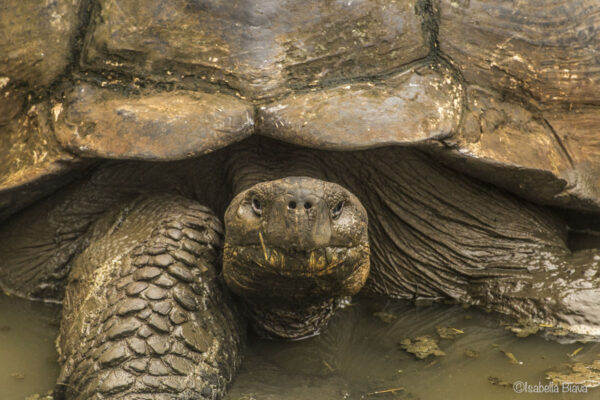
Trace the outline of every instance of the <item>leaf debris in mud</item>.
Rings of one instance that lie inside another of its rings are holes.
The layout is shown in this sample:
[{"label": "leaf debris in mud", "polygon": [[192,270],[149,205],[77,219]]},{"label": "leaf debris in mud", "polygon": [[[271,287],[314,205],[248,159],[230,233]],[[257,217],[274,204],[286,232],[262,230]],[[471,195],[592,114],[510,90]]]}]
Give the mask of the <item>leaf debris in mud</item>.
[{"label": "leaf debris in mud", "polygon": [[570,384],[575,385],[581,385],[589,387],[595,387],[600,386],[600,360],[594,360],[591,364],[577,363],[567,365],[570,370],[570,372],[563,373],[554,371],[548,371],[546,374],[546,378],[556,385]]},{"label": "leaf debris in mud", "polygon": [[380,390],[368,393],[367,395],[370,396],[385,394],[398,392],[399,391],[403,391],[405,390],[404,387],[399,387],[395,388]]},{"label": "leaf debris in mud", "polygon": [[507,387],[512,386],[512,384],[511,383],[500,379],[500,378],[492,376],[490,376],[489,375],[488,380],[491,384],[496,386]]},{"label": "leaf debris in mud", "polygon": [[438,335],[441,339],[445,339],[450,340],[454,339],[458,336],[464,334],[464,331],[456,328],[448,327],[441,327],[437,326],[436,329]]},{"label": "leaf debris in mud", "polygon": [[528,320],[523,319],[519,319],[518,323],[514,325],[510,325],[505,327],[505,329],[515,333],[517,337],[524,338],[537,333],[540,329],[540,325],[535,324]]},{"label": "leaf debris in mud", "polygon": [[480,355],[481,354],[477,351],[472,349],[467,349],[464,354],[468,357],[471,358],[478,358]]},{"label": "leaf debris in mud", "polygon": [[571,353],[569,353],[566,355],[570,358],[572,358],[575,357],[582,349],[583,351],[583,347],[580,347],[578,348]]},{"label": "leaf debris in mud", "polygon": [[445,356],[446,354],[438,347],[437,340],[430,336],[426,335],[412,339],[408,338],[403,339],[400,343],[400,347],[405,351],[413,354],[419,359],[424,359],[432,355],[437,356]]},{"label": "leaf debris in mud", "polygon": [[52,400],[54,399],[53,394],[53,390],[49,390],[47,393],[42,395],[38,394],[34,394],[26,397],[25,400]]},{"label": "leaf debris in mud", "polygon": [[391,313],[380,311],[381,312],[377,312],[373,313],[373,316],[379,319],[385,323],[391,323],[399,317]]},{"label": "leaf debris in mud", "polygon": [[518,360],[514,355],[513,353],[505,351],[506,350],[500,350],[510,361],[513,364],[518,365],[522,365],[523,363],[523,362]]}]

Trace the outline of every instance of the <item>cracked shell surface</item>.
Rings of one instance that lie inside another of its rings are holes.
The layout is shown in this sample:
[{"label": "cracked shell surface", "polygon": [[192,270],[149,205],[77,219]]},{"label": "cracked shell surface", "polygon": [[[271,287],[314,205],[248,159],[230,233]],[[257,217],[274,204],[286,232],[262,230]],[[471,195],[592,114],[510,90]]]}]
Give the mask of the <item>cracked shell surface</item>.
[{"label": "cracked shell surface", "polygon": [[[312,148],[347,151],[392,145],[421,147],[454,168],[541,204],[591,211],[600,211],[600,143],[597,139],[600,122],[598,87],[600,66],[597,55],[600,5],[591,0],[519,1],[512,5],[499,0],[455,1],[333,1],[237,1],[234,6],[221,0],[183,2],[100,0],[91,4],[63,0],[47,6],[31,0],[4,3],[0,19],[9,40],[0,39],[0,47],[7,56],[0,59],[0,122],[0,149],[5,155],[0,162],[0,221],[58,188],[97,158],[172,160],[201,156],[257,133]],[[28,42],[31,58],[28,68],[20,68],[25,59],[15,44]]]}]

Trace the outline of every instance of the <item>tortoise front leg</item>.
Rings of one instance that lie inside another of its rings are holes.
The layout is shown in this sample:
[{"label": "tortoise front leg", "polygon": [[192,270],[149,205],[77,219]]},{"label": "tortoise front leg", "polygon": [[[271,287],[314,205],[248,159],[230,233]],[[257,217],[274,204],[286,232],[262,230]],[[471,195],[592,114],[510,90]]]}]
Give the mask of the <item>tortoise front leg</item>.
[{"label": "tortoise front leg", "polygon": [[216,265],[222,238],[221,224],[208,209],[190,200],[170,195],[140,197],[118,209],[108,212],[93,226],[89,246],[75,258],[66,291],[58,344],[62,368],[56,392],[59,399],[220,399],[240,364],[244,329],[234,306],[218,278]]}]

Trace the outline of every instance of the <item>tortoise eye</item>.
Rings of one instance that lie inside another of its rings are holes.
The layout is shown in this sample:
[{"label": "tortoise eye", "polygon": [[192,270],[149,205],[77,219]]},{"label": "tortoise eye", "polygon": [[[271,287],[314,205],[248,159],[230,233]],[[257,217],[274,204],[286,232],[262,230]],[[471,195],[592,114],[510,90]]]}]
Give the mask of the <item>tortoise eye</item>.
[{"label": "tortoise eye", "polygon": [[336,205],[331,211],[333,219],[334,218],[338,218],[341,213],[345,202],[341,201],[336,204]]},{"label": "tortoise eye", "polygon": [[261,203],[257,198],[253,198],[252,201],[252,208],[255,214],[259,216],[262,214],[262,207]]}]

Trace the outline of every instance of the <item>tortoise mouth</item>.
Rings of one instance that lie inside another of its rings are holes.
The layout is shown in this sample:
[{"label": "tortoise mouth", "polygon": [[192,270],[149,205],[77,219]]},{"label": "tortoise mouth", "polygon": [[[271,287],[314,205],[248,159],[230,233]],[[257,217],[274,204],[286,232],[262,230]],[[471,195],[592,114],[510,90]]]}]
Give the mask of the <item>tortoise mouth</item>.
[{"label": "tortoise mouth", "polygon": [[226,246],[225,251],[235,251],[237,254],[256,266],[265,269],[271,269],[280,275],[299,276],[311,276],[332,273],[335,268],[345,266],[348,257],[352,257],[352,253],[361,248],[361,246],[325,246],[308,250],[304,249],[284,248],[276,246],[271,246],[267,247],[260,244],[251,244],[240,246]]},{"label": "tortoise mouth", "polygon": [[347,247],[343,246],[325,246],[309,250],[297,250],[271,246],[267,247],[259,244],[241,246],[225,245],[223,270],[226,283],[235,293],[241,296],[255,299],[276,298],[284,298],[288,301],[329,298],[356,294],[361,289],[369,273],[369,248],[367,243]]}]

